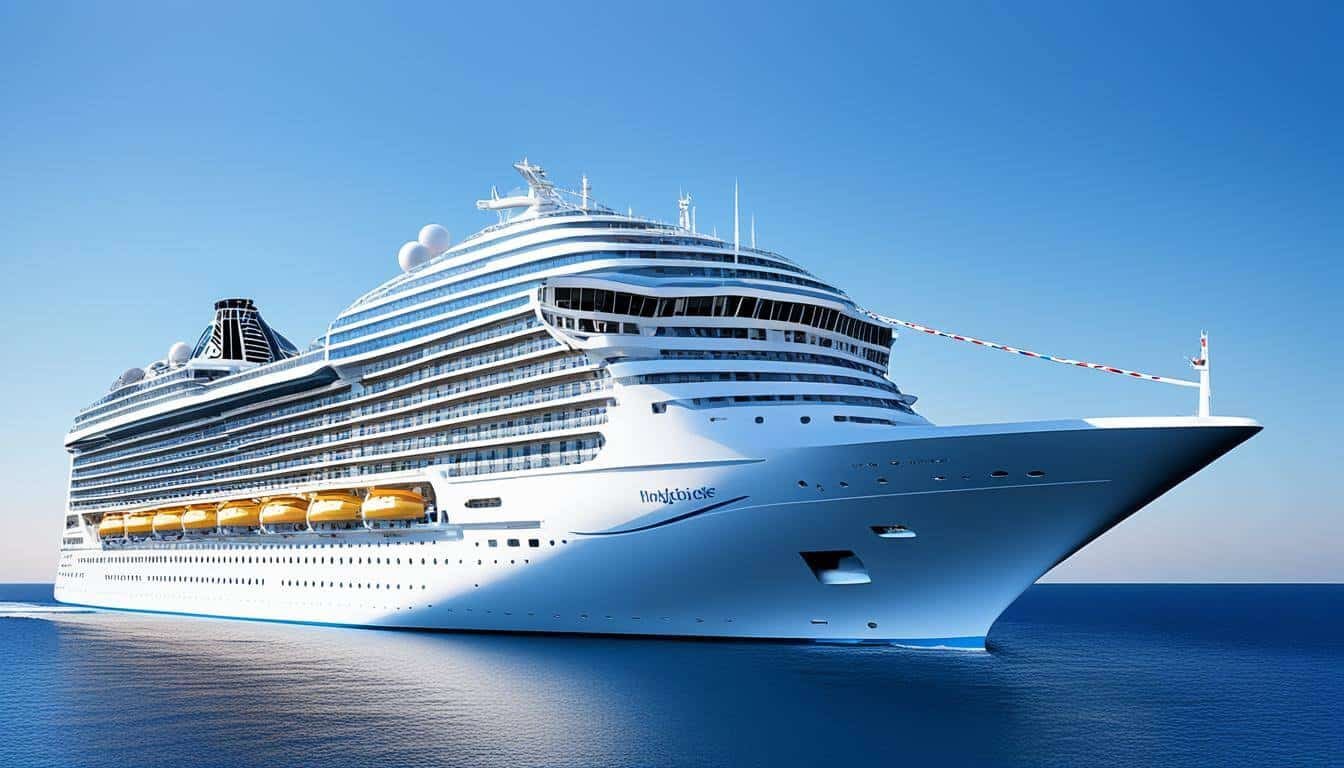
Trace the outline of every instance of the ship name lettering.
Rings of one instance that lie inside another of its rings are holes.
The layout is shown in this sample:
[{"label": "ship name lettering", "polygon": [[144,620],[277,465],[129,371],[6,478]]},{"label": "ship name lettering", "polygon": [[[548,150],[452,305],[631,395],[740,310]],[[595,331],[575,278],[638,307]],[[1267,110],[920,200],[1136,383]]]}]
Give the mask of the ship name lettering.
[{"label": "ship name lettering", "polygon": [[717,488],[710,486],[702,486],[698,488],[668,488],[640,491],[640,500],[644,503],[661,503],[670,505],[683,501],[713,499],[717,492]]}]

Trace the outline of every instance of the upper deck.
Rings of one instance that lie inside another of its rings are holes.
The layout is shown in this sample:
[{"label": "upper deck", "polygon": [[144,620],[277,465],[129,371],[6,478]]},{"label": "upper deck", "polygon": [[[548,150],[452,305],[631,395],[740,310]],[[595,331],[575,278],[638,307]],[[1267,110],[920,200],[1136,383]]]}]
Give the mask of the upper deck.
[{"label": "upper deck", "polygon": [[553,186],[538,167],[523,162],[515,166],[528,182],[527,194],[481,200],[477,207],[498,213],[501,219],[449,248],[446,230],[434,253],[426,243],[408,243],[402,251],[417,250],[401,272],[355,300],[330,323],[324,336],[302,355],[261,320],[239,331],[236,351],[225,348],[229,339],[209,326],[189,358],[170,358],[125,373],[114,390],[80,412],[64,444],[73,451],[99,448],[123,439],[206,419],[245,405],[328,386],[347,370],[357,378],[359,369],[500,317],[534,308],[540,318],[544,285],[572,285],[582,275],[653,298],[679,296],[698,315],[696,296],[730,295],[738,312],[745,296],[771,320],[794,321],[812,328],[830,322],[839,334],[871,344],[875,348],[855,352],[885,369],[891,332],[869,322],[843,291],[775,252],[697,232],[688,196],[680,200],[682,216],[676,225],[618,213],[593,201],[587,191],[572,193]]}]

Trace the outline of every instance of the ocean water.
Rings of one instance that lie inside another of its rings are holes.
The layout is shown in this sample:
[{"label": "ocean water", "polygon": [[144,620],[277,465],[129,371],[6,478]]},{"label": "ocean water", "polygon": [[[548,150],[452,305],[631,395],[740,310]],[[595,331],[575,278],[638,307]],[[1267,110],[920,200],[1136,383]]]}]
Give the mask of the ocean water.
[{"label": "ocean water", "polygon": [[53,612],[50,587],[0,586],[0,766],[407,766],[992,765],[1019,766],[1344,765],[1344,586],[1189,586],[1053,585],[1033,587],[991,631],[989,653],[792,644],[375,631],[108,612]]}]

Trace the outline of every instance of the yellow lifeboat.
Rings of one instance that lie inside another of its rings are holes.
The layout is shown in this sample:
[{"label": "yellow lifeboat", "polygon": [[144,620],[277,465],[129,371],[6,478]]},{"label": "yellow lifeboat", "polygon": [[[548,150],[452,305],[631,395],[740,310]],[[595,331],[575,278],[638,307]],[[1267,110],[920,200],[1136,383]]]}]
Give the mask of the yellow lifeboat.
[{"label": "yellow lifeboat", "polygon": [[125,535],[125,520],[121,513],[111,513],[103,516],[98,528],[98,534],[100,538],[119,538]]},{"label": "yellow lifeboat", "polygon": [[151,523],[153,533],[160,535],[182,532],[182,514],[185,508],[179,507],[160,509],[153,517]]},{"label": "yellow lifeboat", "polygon": [[147,510],[138,512],[130,513],[125,517],[125,534],[128,536],[139,536],[148,535],[153,532],[153,520],[156,513],[152,510]]},{"label": "yellow lifeboat", "polygon": [[396,489],[376,489],[371,489],[362,506],[362,516],[365,521],[407,521],[420,519],[424,516],[426,504],[424,497],[412,491]]},{"label": "yellow lifeboat", "polygon": [[181,524],[184,531],[206,531],[215,529],[217,522],[217,515],[215,505],[189,505],[183,514],[181,520]]},{"label": "yellow lifeboat", "polygon": [[356,522],[360,520],[362,499],[355,493],[348,491],[332,491],[315,493],[307,510],[307,520],[308,524]]},{"label": "yellow lifeboat", "polygon": [[260,515],[261,505],[251,499],[224,502],[219,507],[216,514],[217,525],[221,528],[254,528],[260,526]]},{"label": "yellow lifeboat", "polygon": [[307,523],[307,511],[309,503],[306,498],[295,496],[280,496],[271,498],[265,501],[261,508],[260,515],[260,522],[264,529],[273,529],[277,526],[285,526],[304,527]]}]

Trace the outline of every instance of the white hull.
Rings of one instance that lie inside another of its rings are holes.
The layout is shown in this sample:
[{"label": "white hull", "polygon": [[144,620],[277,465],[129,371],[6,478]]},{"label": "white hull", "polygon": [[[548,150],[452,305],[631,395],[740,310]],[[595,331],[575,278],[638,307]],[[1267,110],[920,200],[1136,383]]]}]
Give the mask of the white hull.
[{"label": "white hull", "polygon": [[[1034,580],[1077,549],[1260,429],[1252,420],[1210,418],[1207,346],[1201,345],[1198,384],[1060,358],[1056,362],[1200,388],[1200,417],[935,427],[912,409],[917,399],[888,378],[893,328],[906,327],[1033,356],[1039,355],[875,315],[817,276],[782,255],[696,232],[685,196],[676,227],[567,199],[537,165],[515,163],[528,195],[478,201],[504,219],[446,249],[447,232],[430,225],[398,255],[403,271],[351,303],[305,353],[267,325],[250,298],[222,298],[195,348],[175,344],[165,359],[127,370],[99,400],[81,410],[65,440],[72,464],[55,597],[62,601],[110,608],[378,627],[897,642],[980,647],[995,618]],[[346,516],[369,519],[375,492],[401,494],[403,529],[279,533],[181,538],[188,514],[207,527],[213,515],[282,496],[289,529],[328,525],[307,503],[322,491],[363,502]],[[128,541],[123,533],[148,529],[176,533]]]},{"label": "white hull", "polygon": [[[110,608],[269,620],[401,628],[894,642],[979,648],[999,613],[1041,575],[1097,536],[1258,431],[1254,421],[1228,418],[1118,419],[968,427],[826,428],[822,443],[791,446],[767,432],[751,440],[733,432],[733,450],[696,450],[702,461],[612,467],[601,461],[546,473],[467,480],[426,473],[440,501],[499,495],[507,501],[502,508],[450,514],[449,523],[393,532],[251,536],[175,542],[156,541],[66,549],[62,554],[55,596],[61,602]],[[863,565],[840,569],[840,579],[867,583],[829,583],[801,553],[851,552]],[[902,525],[915,535],[883,539],[872,528]],[[655,499],[659,489],[687,489],[686,498]]]}]

